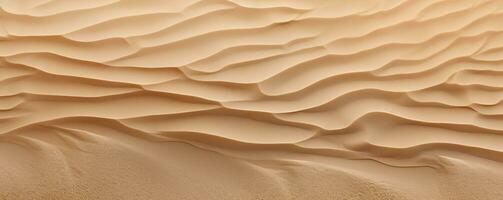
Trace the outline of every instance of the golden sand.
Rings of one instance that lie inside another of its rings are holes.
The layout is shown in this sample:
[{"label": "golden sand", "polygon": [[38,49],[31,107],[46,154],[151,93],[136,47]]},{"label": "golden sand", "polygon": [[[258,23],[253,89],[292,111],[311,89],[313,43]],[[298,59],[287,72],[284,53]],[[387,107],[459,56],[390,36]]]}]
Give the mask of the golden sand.
[{"label": "golden sand", "polygon": [[289,199],[330,200],[496,200],[503,198],[503,0],[372,0],[0,0],[0,200],[92,199],[179,200]]}]

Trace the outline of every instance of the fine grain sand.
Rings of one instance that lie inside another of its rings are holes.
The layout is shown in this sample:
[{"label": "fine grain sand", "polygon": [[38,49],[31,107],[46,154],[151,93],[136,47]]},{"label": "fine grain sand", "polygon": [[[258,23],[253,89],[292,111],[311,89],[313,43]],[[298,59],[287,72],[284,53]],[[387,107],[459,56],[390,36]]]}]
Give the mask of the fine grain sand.
[{"label": "fine grain sand", "polygon": [[121,200],[235,200],[280,200],[297,199],[322,200],[502,200],[503,193],[503,0],[151,0],[0,0],[0,200],[100,199]]}]

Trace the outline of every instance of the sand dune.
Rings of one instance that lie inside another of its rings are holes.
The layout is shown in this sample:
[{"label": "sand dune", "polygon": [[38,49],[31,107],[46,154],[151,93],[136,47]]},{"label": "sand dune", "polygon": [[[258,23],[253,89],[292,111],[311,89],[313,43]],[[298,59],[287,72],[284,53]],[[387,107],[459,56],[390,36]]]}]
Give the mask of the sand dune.
[{"label": "sand dune", "polygon": [[323,199],[494,200],[503,198],[503,13],[503,0],[444,0],[440,1],[382,0],[333,1],[329,0],[93,0],[83,1],[51,0],[0,0],[0,177],[0,199]]}]

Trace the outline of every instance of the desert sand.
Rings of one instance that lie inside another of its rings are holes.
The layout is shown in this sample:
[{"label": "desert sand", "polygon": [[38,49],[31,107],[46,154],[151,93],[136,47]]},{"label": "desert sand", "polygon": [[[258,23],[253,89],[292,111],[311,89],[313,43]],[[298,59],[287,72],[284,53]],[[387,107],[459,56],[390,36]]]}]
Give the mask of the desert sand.
[{"label": "desert sand", "polygon": [[167,0],[0,0],[0,200],[96,199],[173,200],[197,199],[206,200],[282,200],[294,199],[325,200],[501,200],[503,194],[503,0]]}]

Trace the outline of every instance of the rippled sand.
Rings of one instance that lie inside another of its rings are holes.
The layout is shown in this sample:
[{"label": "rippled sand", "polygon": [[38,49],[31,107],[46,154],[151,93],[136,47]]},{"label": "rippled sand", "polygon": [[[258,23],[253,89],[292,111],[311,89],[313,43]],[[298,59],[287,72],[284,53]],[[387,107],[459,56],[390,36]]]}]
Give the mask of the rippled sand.
[{"label": "rippled sand", "polygon": [[474,0],[378,0],[198,0],[0,0],[0,199],[149,199],[241,199],[420,200],[503,200],[503,0],[478,1]]}]

